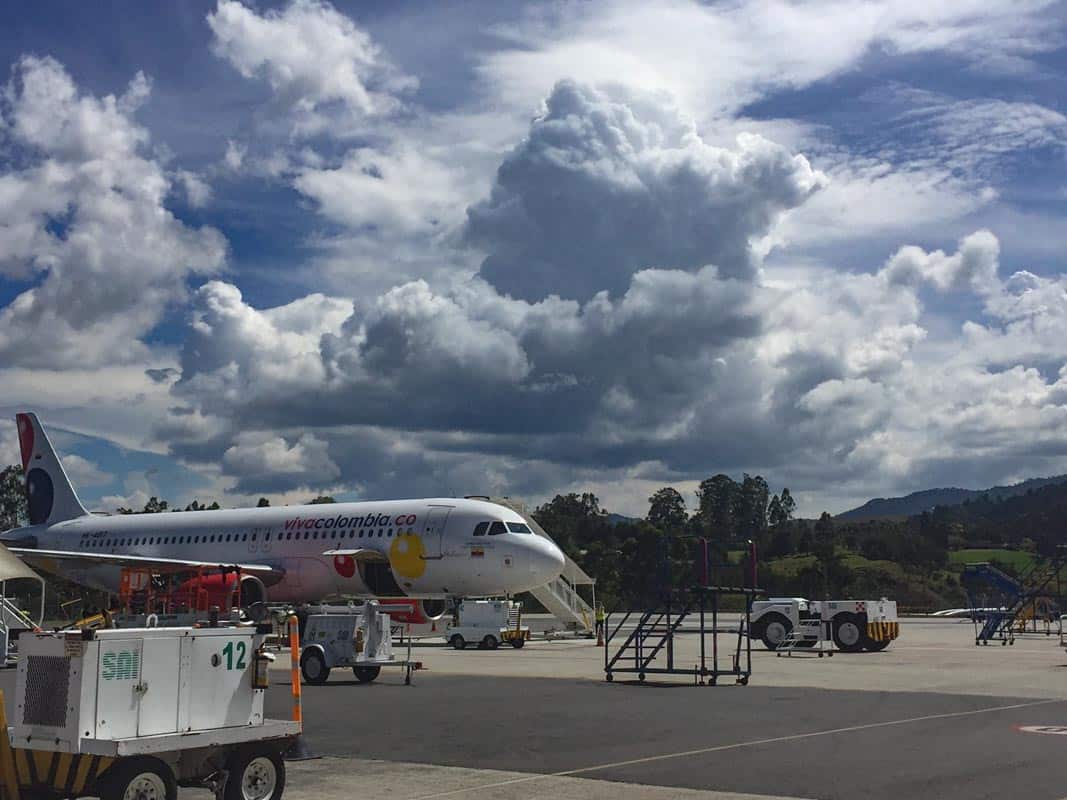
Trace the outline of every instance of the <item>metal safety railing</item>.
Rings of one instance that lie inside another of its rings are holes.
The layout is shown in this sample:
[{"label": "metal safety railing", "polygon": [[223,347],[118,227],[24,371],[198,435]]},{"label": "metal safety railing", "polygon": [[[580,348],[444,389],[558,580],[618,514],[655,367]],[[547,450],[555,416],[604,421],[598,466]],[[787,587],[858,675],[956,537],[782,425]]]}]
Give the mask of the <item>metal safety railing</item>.
[{"label": "metal safety railing", "polygon": [[562,621],[571,625],[582,628],[588,631],[592,630],[593,609],[563,577],[557,577],[546,584],[531,591],[532,595],[552,614]]}]

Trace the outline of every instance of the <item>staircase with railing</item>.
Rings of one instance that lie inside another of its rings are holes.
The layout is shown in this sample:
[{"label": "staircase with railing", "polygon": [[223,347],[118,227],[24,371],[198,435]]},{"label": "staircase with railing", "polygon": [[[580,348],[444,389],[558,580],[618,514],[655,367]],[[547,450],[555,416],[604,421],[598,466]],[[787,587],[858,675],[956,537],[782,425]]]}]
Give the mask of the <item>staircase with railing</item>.
[{"label": "staircase with railing", "polygon": [[548,583],[529,592],[546,608],[546,610],[572,630],[591,631],[593,627],[593,609],[578,593],[562,575]]},{"label": "staircase with railing", "polygon": [[[960,580],[966,588],[976,627],[976,644],[988,644],[989,640],[998,639],[1004,644],[1013,644],[1019,620],[1026,620],[1028,612],[1032,616],[1041,600],[1049,595],[1052,584],[1057,581],[1063,568],[1067,563],[1067,553],[1060,549],[1055,555],[1037,560],[1017,578],[1013,578],[992,564],[985,562],[966,564]],[[1002,608],[981,608],[977,598],[976,586],[980,584],[989,585],[998,591],[1004,599]],[[978,620],[982,617],[982,626],[978,629]]]},{"label": "staircase with railing", "polygon": [[[658,672],[673,672],[675,668],[673,643],[675,634],[690,612],[687,605],[672,612],[668,609],[647,610],[640,614],[635,626],[615,653],[609,657],[606,646],[605,673],[610,676],[626,667],[626,671],[638,674],[640,680],[644,680],[647,673]],[[632,612],[628,612],[613,629],[608,640],[609,644],[631,618]],[[665,669],[657,669],[653,666],[662,652],[666,658]]]}]

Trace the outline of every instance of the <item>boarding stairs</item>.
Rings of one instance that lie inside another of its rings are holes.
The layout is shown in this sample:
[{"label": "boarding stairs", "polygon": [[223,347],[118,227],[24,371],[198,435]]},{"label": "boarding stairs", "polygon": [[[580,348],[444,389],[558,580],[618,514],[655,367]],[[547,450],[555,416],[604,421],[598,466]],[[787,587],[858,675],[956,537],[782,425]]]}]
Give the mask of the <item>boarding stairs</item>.
[{"label": "boarding stairs", "polygon": [[[673,610],[669,607],[658,610],[646,610],[640,614],[634,627],[622,644],[606,662],[605,669],[607,674],[624,671],[637,673],[640,680],[644,680],[647,673],[675,671],[673,637],[691,611],[688,604]],[[609,643],[630,620],[634,612],[628,612],[613,629],[609,638]],[[666,658],[666,665],[662,668],[656,668],[655,663],[662,653]]]},{"label": "boarding stairs", "polygon": [[[648,675],[682,675],[691,677],[695,685],[716,685],[723,677],[745,686],[752,672],[750,628],[752,598],[763,590],[749,588],[698,585],[684,589],[672,588],[661,593],[644,612],[626,612],[617,624],[608,616],[604,660],[605,678],[611,682],[616,674],[636,674],[639,681],[645,681]],[[727,596],[733,596],[732,601],[741,600],[744,608],[737,623],[720,629],[719,606]],[[675,653],[675,638],[681,634],[689,644],[679,653]],[[720,634],[725,634],[728,640],[720,645]]]},{"label": "boarding stairs", "polygon": [[[546,610],[562,623],[566,629],[578,633],[592,635],[594,628],[594,609],[579,593],[576,586],[583,585],[595,586],[595,580],[589,576],[564,552],[565,564],[562,574],[552,581],[530,592]],[[553,541],[547,532],[542,528],[528,511],[524,503],[510,498],[500,497],[478,496],[467,499],[483,499],[509,508],[520,514],[535,534]]]},{"label": "boarding stairs", "polygon": [[[1019,621],[1026,620],[1041,599],[1047,597],[1067,562],[1067,553],[1060,549],[1054,556],[1040,559],[1015,579],[987,561],[965,564],[962,581],[967,590],[976,625],[976,645],[985,644],[994,639],[1000,640],[1002,644],[1013,644]],[[977,602],[974,588],[979,582],[991,586],[1004,596],[1004,605],[1000,608],[986,611],[981,629],[977,628],[978,614],[976,610],[981,604]]]},{"label": "boarding stairs", "polygon": [[552,581],[529,592],[546,608],[546,610],[559,620],[569,629],[578,632],[592,632],[593,609],[578,593],[562,575]]}]

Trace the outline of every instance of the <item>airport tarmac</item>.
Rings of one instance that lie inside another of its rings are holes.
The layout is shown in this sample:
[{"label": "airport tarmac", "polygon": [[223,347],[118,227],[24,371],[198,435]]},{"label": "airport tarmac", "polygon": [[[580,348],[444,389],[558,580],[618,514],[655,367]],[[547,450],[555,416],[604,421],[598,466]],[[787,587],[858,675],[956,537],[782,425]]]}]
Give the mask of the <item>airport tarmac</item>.
[{"label": "airport tarmac", "polygon": [[[421,645],[414,652],[428,667],[406,688],[398,670],[384,672],[376,684],[358,685],[347,671],[336,671],[327,685],[303,687],[307,742],[322,759],[292,765],[290,798],[541,798],[704,798],[929,798],[968,799],[1017,795],[1043,800],[1067,797],[1061,766],[1067,733],[1067,658],[1056,637],[1020,638],[1013,647],[975,647],[969,623],[925,620],[904,622],[901,638],[883,653],[785,658],[755,648],[751,685],[692,686],[683,679],[644,685],[603,681],[603,652],[590,641],[534,641],[521,650],[459,650]],[[290,689],[279,672],[268,701],[273,714],[287,713]],[[679,659],[696,646],[680,636]]]}]

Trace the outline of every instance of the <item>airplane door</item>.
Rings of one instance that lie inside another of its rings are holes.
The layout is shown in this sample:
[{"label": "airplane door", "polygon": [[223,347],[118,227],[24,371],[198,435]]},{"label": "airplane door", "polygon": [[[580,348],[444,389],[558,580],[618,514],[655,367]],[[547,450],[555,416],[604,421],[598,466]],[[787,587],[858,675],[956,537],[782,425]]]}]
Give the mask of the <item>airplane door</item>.
[{"label": "airplane door", "polygon": [[247,539],[248,553],[255,554],[260,551],[267,552],[270,550],[269,543],[266,537],[270,531],[270,527],[252,527],[247,535]]},{"label": "airplane door", "polygon": [[425,522],[423,534],[424,559],[438,559],[442,558],[443,536],[447,519],[452,509],[452,506],[430,506]]}]

